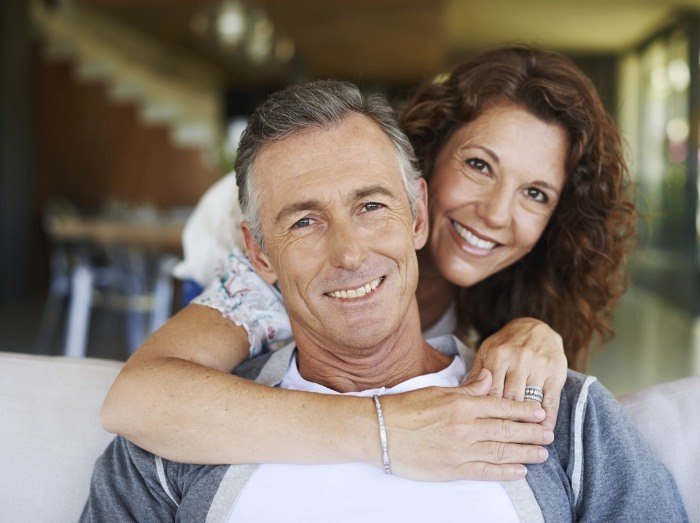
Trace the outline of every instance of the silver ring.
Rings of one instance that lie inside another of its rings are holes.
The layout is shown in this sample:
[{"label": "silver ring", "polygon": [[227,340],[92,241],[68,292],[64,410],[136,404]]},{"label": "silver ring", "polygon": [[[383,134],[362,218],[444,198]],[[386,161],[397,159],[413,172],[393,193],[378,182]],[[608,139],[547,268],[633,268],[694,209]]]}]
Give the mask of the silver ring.
[{"label": "silver ring", "polygon": [[543,401],[544,396],[542,388],[537,386],[528,386],[525,388],[524,399],[527,400],[531,400],[536,401],[541,404]]}]

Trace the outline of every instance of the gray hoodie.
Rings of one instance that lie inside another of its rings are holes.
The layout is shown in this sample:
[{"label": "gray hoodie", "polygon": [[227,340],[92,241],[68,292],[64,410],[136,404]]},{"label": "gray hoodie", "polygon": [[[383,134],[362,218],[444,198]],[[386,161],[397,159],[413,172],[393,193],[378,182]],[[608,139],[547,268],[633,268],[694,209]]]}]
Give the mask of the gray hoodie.
[{"label": "gray hoodie", "polygon": [[[502,483],[521,520],[528,522],[544,521],[551,522],[579,521],[602,522],[685,522],[687,518],[673,478],[665,467],[654,457],[613,396],[593,378],[570,371],[562,393],[554,441],[548,448],[549,457],[545,463],[528,466],[528,474],[524,480]],[[188,521],[226,522],[230,511],[258,465],[195,465],[172,462],[151,454],[121,437],[116,437],[96,463],[88,499],[80,521]],[[278,386],[288,367],[295,347],[291,344],[279,350],[251,359],[236,370],[237,374],[271,386]],[[460,354],[469,367],[474,354],[451,335],[430,340],[430,344],[448,355]]]}]

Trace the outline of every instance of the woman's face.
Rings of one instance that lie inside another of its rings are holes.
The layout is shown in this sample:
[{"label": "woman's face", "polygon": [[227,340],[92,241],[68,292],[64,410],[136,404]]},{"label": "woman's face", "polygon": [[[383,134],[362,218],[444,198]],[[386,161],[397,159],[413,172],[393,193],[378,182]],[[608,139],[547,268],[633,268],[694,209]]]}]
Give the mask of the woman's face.
[{"label": "woman's face", "polygon": [[429,181],[431,232],[429,244],[433,259],[442,276],[454,284],[463,287],[475,284],[516,262],[532,249],[544,230],[559,200],[565,181],[565,164],[568,151],[568,138],[565,129],[558,123],[546,123],[517,105],[491,105],[477,119],[458,128],[438,154]]}]

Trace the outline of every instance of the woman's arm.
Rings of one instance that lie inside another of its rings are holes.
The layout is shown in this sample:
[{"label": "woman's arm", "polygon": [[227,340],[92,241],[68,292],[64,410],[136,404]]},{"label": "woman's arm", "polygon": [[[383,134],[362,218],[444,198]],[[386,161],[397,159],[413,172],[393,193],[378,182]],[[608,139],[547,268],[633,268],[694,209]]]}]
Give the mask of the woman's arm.
[{"label": "woman's arm", "polygon": [[[202,306],[190,305],[165,324],[127,362],[111,389],[102,410],[102,422],[107,430],[121,434],[143,448],[172,460],[194,463],[242,463],[257,462],[320,463],[357,461],[382,466],[376,415],[373,404],[368,398],[323,395],[271,388],[253,383],[229,374],[232,368],[248,356],[248,340],[245,330],[236,326],[217,311]],[[550,443],[553,434],[538,424],[544,417],[544,412],[536,405],[485,396],[491,388],[491,373],[484,372],[480,381],[474,380],[466,386],[446,389],[430,388],[383,398],[393,471],[397,474],[415,479],[442,480],[462,478],[507,480],[522,477],[525,463],[539,463],[545,459],[541,445]]]}]

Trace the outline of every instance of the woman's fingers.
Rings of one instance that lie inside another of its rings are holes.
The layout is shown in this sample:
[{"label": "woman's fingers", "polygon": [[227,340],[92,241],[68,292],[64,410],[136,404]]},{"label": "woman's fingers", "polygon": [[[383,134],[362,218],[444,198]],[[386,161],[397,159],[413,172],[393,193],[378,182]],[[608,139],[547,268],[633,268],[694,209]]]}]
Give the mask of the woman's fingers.
[{"label": "woman's fingers", "polygon": [[[556,371],[552,370],[553,376],[543,373],[549,369],[546,368],[529,375],[519,372],[514,372],[507,374],[503,397],[508,399],[519,400],[536,405],[541,405],[547,415],[543,421],[543,426],[551,430],[555,428],[560,402],[560,396],[564,381],[561,377],[556,375]],[[524,397],[526,387],[537,387],[541,389],[543,393],[543,397],[541,402],[534,398],[528,398]]]},{"label": "woman's fingers", "polygon": [[513,421],[524,423],[539,423],[546,418],[546,413],[539,405],[521,402],[515,402],[501,398],[484,398],[484,401],[478,405],[477,410],[480,414],[479,418],[486,419],[492,419]]},{"label": "woman's fingers", "polygon": [[532,383],[533,379],[528,379],[529,377],[525,370],[519,367],[515,367],[505,375],[505,382],[503,386],[503,398],[512,400],[523,401],[525,392],[525,387],[529,385],[538,385],[538,383]]},{"label": "woman's fingers", "polygon": [[488,395],[497,398],[502,398],[504,393],[504,386],[509,367],[505,365],[497,365],[489,364],[485,360],[484,364],[484,368],[488,369],[492,374],[493,377],[491,387]]},{"label": "woman's fingers", "polygon": [[544,398],[542,403],[542,407],[545,411],[546,415],[545,420],[542,422],[543,426],[551,430],[554,430],[556,423],[560,402],[560,396],[564,383],[562,380],[552,379],[547,379],[544,384],[543,388],[544,392]]},{"label": "woman's fingers", "polygon": [[527,472],[527,468],[521,464],[495,464],[488,462],[480,462],[467,462],[460,467],[460,477],[464,479],[491,481],[512,481],[520,479],[526,476]]},{"label": "woman's fingers", "polygon": [[553,432],[538,423],[516,422],[508,420],[488,419],[490,420],[480,420],[478,430],[482,441],[505,443],[514,443],[528,445],[549,445],[553,440]]},{"label": "woman's fingers", "polygon": [[536,464],[543,463],[548,457],[549,453],[543,446],[493,442],[480,442],[473,447],[473,452],[477,455],[486,457],[483,461],[494,464]]}]

